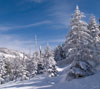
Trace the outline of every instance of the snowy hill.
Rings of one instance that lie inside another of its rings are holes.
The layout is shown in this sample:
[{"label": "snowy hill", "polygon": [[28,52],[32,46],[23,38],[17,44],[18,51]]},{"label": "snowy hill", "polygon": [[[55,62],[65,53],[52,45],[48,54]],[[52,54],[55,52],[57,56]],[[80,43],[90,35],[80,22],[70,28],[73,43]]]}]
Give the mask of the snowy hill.
[{"label": "snowy hill", "polygon": [[100,76],[99,78],[100,74],[100,71],[98,72],[94,75],[87,77],[79,79],[75,79],[71,81],[63,80],[63,75],[64,77],[63,73],[66,68],[62,68],[61,70],[61,68],[59,69],[61,74],[60,75],[56,77],[50,78],[44,75],[39,75],[30,80],[28,80],[21,82],[23,81],[11,82],[7,83],[0,86],[0,89],[100,89]]},{"label": "snowy hill", "polygon": [[18,51],[5,48],[0,48],[0,56],[4,56],[6,58],[15,58],[19,56],[19,57],[23,57],[23,53],[25,57],[28,57],[26,54]]}]

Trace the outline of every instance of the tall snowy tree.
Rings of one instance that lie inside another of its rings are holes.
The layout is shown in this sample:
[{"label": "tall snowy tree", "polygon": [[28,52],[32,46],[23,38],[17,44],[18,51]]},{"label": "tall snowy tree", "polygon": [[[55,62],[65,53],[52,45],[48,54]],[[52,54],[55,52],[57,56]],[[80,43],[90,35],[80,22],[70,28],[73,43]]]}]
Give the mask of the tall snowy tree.
[{"label": "tall snowy tree", "polygon": [[88,27],[89,32],[90,30],[90,36],[91,34],[93,43],[91,44],[93,44],[94,52],[94,61],[98,61],[97,62],[99,61],[100,63],[100,33],[99,26],[96,21],[95,16],[92,15],[89,22]]},{"label": "tall snowy tree", "polygon": [[89,26],[87,26],[87,24],[83,21],[82,20],[83,16],[84,18],[84,14],[80,12],[79,8],[78,7],[77,5],[76,8],[75,12],[72,16],[71,25],[71,30],[67,36],[66,39],[64,46],[63,50],[64,49],[66,53],[66,61],[70,63],[71,63],[69,68],[67,70],[67,77],[65,78],[70,79],[82,77],[88,76],[94,74],[95,70],[95,68],[93,64],[95,64],[95,63],[94,59],[95,61],[96,55],[94,54],[98,54],[96,52],[96,45],[97,41],[96,43],[98,37],[97,32],[98,34],[98,27],[97,25],[94,17],[92,17],[90,21]]},{"label": "tall snowy tree", "polygon": [[66,56],[66,61],[67,63],[71,63],[73,60],[92,60],[93,58],[93,49],[91,43],[92,45],[92,38],[90,34],[89,35],[89,30],[87,30],[87,23],[86,23],[83,21],[82,20],[83,17],[85,17],[83,13],[81,12],[80,11],[78,6],[76,6],[76,8],[75,12],[72,16],[71,23],[71,30],[68,34],[66,38],[66,39],[63,49],[65,50]]},{"label": "tall snowy tree", "polygon": [[28,62],[28,68],[32,78],[37,72],[38,70],[38,65],[40,61],[40,54],[37,48],[37,38],[36,34],[34,39],[35,43],[35,50],[32,56],[31,58],[30,56],[30,60]]},{"label": "tall snowy tree", "polygon": [[31,77],[32,77],[36,74],[44,73],[43,72],[43,68],[44,70],[43,65],[43,56],[42,49],[41,45],[39,51],[37,48],[37,37],[36,35],[34,41],[35,39],[35,50],[32,56],[32,58],[31,56],[29,61],[28,62],[28,66],[27,64]]}]

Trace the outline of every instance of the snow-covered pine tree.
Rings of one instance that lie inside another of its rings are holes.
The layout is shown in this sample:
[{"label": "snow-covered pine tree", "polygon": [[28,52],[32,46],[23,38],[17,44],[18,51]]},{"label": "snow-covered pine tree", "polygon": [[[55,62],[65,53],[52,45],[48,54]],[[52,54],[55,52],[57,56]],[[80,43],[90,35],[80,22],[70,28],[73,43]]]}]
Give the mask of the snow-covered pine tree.
[{"label": "snow-covered pine tree", "polygon": [[100,33],[99,26],[96,21],[95,16],[92,15],[90,18],[90,20],[88,25],[88,29],[92,38],[93,43],[91,44],[93,44],[94,52],[93,51],[94,55],[94,60],[96,63],[100,62]]},{"label": "snow-covered pine tree", "polygon": [[64,47],[63,48],[66,54],[66,63],[70,63],[74,60],[92,60],[93,58],[93,49],[91,43],[92,45],[92,39],[90,33],[89,35],[89,30],[87,30],[87,23],[86,23],[83,21],[82,20],[83,17],[85,17],[83,13],[81,12],[80,11],[78,6],[76,6],[76,8],[75,12],[72,16],[71,23],[71,30],[68,34],[66,38],[66,40],[64,44]]},{"label": "snow-covered pine tree", "polygon": [[1,56],[0,59],[0,84],[4,83],[5,82],[4,78],[5,79],[6,70],[5,65],[6,67],[3,56]]},{"label": "snow-covered pine tree", "polygon": [[29,78],[29,75],[28,77],[29,73],[27,70],[27,69],[26,65],[23,66],[22,64],[22,71],[20,72],[21,80],[20,78],[21,81],[26,80],[30,79]]},{"label": "snow-covered pine tree", "polygon": [[44,68],[43,57],[44,55],[42,51],[42,47],[40,45],[39,51],[39,55],[38,68],[37,73],[40,74],[44,72]]},{"label": "snow-covered pine tree", "polygon": [[28,62],[28,68],[31,75],[31,77],[35,75],[35,74],[39,74],[43,73],[43,68],[44,70],[43,65],[43,55],[41,50],[41,52],[39,51],[35,51],[33,54],[32,58],[30,58],[30,60]]},{"label": "snow-covered pine tree", "polygon": [[22,64],[23,60],[21,57],[17,56],[16,58],[11,58],[11,59],[6,61],[6,66],[7,70],[8,80],[6,81],[10,81],[15,80],[15,81],[21,77],[22,77],[22,74],[24,69]]},{"label": "snow-covered pine tree", "polygon": [[64,47],[66,54],[66,58],[67,62],[70,62],[71,64],[70,68],[67,69],[67,79],[72,78],[70,79],[75,78],[76,78],[88,76],[94,73],[94,68],[91,63],[93,61],[94,61],[95,56],[94,53],[93,37],[91,31],[92,30],[88,30],[87,25],[83,20],[82,22],[82,17],[84,17],[83,13],[81,13],[77,5],[76,8],[75,12],[72,16],[71,25],[71,30],[66,38],[66,41]]},{"label": "snow-covered pine tree", "polygon": [[54,58],[56,62],[58,62],[65,59],[65,53],[62,47],[62,45],[58,45],[54,50]]},{"label": "snow-covered pine tree", "polygon": [[13,59],[9,58],[6,60],[5,61],[7,74],[6,72],[6,82],[10,81],[14,80],[13,79],[12,66],[12,61],[9,61]]},{"label": "snow-covered pine tree", "polygon": [[10,77],[9,75],[10,79],[11,80],[17,80],[20,76],[20,75],[22,68],[21,61],[19,57],[15,57],[17,58],[13,58],[10,62]]},{"label": "snow-covered pine tree", "polygon": [[67,80],[69,80],[73,79],[87,76],[92,75],[95,73],[95,69],[91,64],[84,60],[79,60],[81,61],[77,60],[74,60],[71,64],[68,70],[68,67],[67,70],[67,76],[65,76]]},{"label": "snow-covered pine tree", "polygon": [[27,70],[28,68],[30,78],[35,76],[37,72],[37,67],[39,59],[39,55],[38,51],[35,51],[32,56],[33,57],[29,57],[31,58],[27,61]]},{"label": "snow-covered pine tree", "polygon": [[[37,36],[35,35],[35,52],[33,53],[33,57],[31,58],[32,60],[30,62],[32,61],[31,65],[30,65],[31,66],[31,70],[33,68],[33,70],[31,71],[32,72],[32,75],[36,74],[37,73],[38,74],[42,73],[42,70],[43,70],[43,64],[42,61],[43,61],[43,57],[42,57],[42,50],[40,45],[40,50],[38,51],[38,49],[37,49]],[[32,71],[33,71],[33,72]]]},{"label": "snow-covered pine tree", "polygon": [[47,73],[48,71],[48,73],[52,78],[52,76],[56,76],[57,74],[56,63],[54,59],[54,55],[52,50],[51,50],[49,45],[47,45],[45,50],[44,57],[44,66]]},{"label": "snow-covered pine tree", "polygon": [[29,72],[27,68],[27,60],[29,59],[26,59],[24,54],[23,52],[23,56],[21,62],[21,73],[20,71],[21,80],[28,80],[29,78]]}]

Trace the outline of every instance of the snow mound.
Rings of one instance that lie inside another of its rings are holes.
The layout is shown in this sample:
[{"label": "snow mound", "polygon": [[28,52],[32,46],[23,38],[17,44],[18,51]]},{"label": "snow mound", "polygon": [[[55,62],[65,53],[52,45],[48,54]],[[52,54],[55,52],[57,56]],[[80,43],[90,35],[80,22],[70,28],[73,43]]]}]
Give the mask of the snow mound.
[{"label": "snow mound", "polygon": [[66,79],[69,80],[82,77],[88,76],[94,74],[95,70],[92,66],[92,64],[91,66],[88,62],[84,61],[80,61],[76,60],[78,61],[73,61],[69,69],[68,68]]}]

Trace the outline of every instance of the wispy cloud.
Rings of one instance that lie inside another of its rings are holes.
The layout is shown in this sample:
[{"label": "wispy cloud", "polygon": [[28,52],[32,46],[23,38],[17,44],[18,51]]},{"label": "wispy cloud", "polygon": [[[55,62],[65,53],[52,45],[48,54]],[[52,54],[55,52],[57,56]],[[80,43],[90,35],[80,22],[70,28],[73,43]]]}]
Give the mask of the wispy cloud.
[{"label": "wispy cloud", "polygon": [[8,48],[21,51],[25,51],[28,52],[30,48],[33,49],[32,44],[33,46],[33,42],[30,40],[25,40],[17,39],[19,38],[15,35],[7,34],[0,34],[0,47]]},{"label": "wispy cloud", "polygon": [[45,0],[26,0],[29,1],[39,3],[43,2]]},{"label": "wispy cloud", "polygon": [[[35,42],[33,38],[33,40],[27,40],[23,39],[25,40],[18,39],[20,38],[16,36],[18,35],[4,34],[0,34],[0,47],[8,48],[21,51],[24,51],[28,53],[30,50],[30,49],[34,51],[35,48],[34,47]],[[43,48],[45,48],[46,44],[49,43],[50,43],[50,45],[52,48],[56,46],[57,46],[58,43],[60,43],[64,42],[64,39],[50,39],[46,40],[38,40],[38,46],[41,45],[42,45]]]},{"label": "wispy cloud", "polygon": [[57,30],[59,27],[59,29],[63,28],[67,28],[70,22],[70,19],[72,11],[72,5],[67,2],[69,1],[65,0],[60,1],[62,0],[54,0],[53,2],[53,6],[49,8],[48,13],[49,16],[52,17],[55,24],[54,23],[54,27],[57,27]]},{"label": "wispy cloud", "polygon": [[15,29],[20,29],[27,28],[34,27],[46,24],[51,24],[51,21],[45,20],[46,21],[42,21],[31,24],[23,25],[0,25],[0,31],[5,31]]},{"label": "wispy cloud", "polygon": [[47,43],[60,43],[64,42],[64,39],[54,39],[50,40],[44,40],[40,41],[42,40],[38,41],[42,44]]},{"label": "wispy cloud", "polygon": [[31,24],[21,26],[17,26],[14,28],[26,28],[30,27],[39,26],[45,24],[50,24],[52,22],[50,21],[42,21],[40,22],[39,22]]}]

